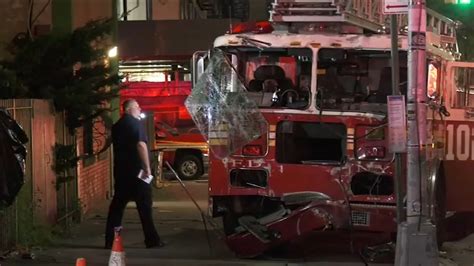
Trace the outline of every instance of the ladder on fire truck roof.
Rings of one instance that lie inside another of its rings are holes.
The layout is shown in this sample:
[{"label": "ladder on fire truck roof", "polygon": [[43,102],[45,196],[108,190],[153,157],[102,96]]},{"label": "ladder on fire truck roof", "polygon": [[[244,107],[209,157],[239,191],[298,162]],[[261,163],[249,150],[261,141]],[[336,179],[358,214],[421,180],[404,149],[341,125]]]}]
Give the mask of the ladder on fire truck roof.
[{"label": "ladder on fire truck roof", "polygon": [[[376,33],[386,33],[389,28],[389,16],[383,14],[382,10],[384,1],[380,0],[274,0],[270,14],[270,20],[277,25],[305,24],[322,25],[345,25],[355,27],[360,32],[364,30]],[[427,31],[433,35],[436,43],[442,48],[449,46],[455,45],[456,41],[455,30],[460,24],[432,10],[427,9]],[[406,31],[407,27],[407,15],[398,15],[398,19],[400,28]]]}]

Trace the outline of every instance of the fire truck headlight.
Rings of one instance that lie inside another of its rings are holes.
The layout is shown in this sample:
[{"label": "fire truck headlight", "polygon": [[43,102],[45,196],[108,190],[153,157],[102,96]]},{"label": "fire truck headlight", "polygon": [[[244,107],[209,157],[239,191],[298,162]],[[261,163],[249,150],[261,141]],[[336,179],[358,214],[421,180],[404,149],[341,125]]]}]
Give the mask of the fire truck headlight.
[{"label": "fire truck headlight", "polygon": [[385,158],[385,147],[381,146],[366,146],[357,149],[357,158],[360,160],[367,159],[365,160],[376,159],[381,159]]}]

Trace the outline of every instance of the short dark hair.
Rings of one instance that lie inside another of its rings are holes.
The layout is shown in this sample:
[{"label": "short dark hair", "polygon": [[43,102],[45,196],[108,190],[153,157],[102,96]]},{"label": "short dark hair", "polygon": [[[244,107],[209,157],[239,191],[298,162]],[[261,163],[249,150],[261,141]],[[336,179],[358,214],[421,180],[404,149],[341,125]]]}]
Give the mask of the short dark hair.
[{"label": "short dark hair", "polygon": [[126,112],[129,107],[130,109],[130,105],[131,107],[132,103],[137,102],[135,99],[131,98],[126,100],[125,100],[122,105],[123,111]]}]

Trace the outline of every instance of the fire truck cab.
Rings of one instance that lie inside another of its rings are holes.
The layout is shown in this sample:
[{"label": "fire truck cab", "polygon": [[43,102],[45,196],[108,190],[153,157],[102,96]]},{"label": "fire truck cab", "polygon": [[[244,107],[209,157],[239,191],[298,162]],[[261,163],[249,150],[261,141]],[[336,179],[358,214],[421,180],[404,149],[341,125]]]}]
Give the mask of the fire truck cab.
[{"label": "fire truck cab", "polygon": [[[252,257],[281,244],[315,231],[349,229],[379,232],[396,232],[396,202],[394,172],[394,156],[388,147],[387,96],[392,94],[390,36],[387,32],[387,18],[381,13],[382,1],[321,1],[277,0],[273,5],[270,23],[245,24],[234,27],[234,31],[215,40],[205,71],[195,76],[200,78],[186,104],[198,126],[206,135],[211,151],[209,173],[209,208],[213,217],[222,216],[229,247],[239,256]],[[448,211],[473,211],[471,187],[474,187],[474,179],[465,173],[474,170],[473,121],[474,64],[457,62],[458,54],[455,32],[456,23],[432,11],[428,11],[427,62],[428,143],[426,165],[429,187],[426,195],[430,210],[426,212],[435,223],[440,223]],[[400,93],[407,94],[407,36],[402,34],[398,40],[400,67]],[[198,54],[194,61],[202,64],[204,54]],[[401,33],[406,25],[400,15]]]}]

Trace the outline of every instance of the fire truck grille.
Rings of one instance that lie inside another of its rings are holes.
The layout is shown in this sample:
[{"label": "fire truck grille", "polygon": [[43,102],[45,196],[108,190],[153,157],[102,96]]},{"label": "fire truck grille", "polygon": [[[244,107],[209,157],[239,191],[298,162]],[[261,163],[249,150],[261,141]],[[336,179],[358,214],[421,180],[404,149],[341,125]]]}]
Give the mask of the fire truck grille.
[{"label": "fire truck grille", "polygon": [[230,182],[232,186],[238,187],[259,188],[263,188],[267,187],[268,183],[267,179],[268,175],[265,170],[253,169],[233,169],[230,174]]},{"label": "fire truck grille", "polygon": [[367,212],[356,211],[352,211],[352,223],[353,225],[362,226],[369,226],[370,224],[370,214]]}]

